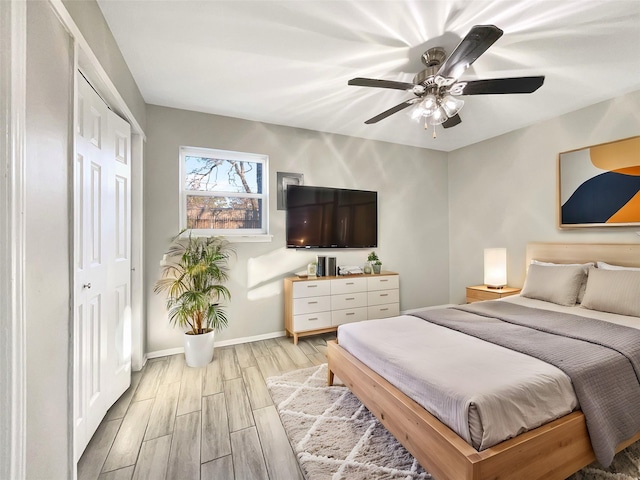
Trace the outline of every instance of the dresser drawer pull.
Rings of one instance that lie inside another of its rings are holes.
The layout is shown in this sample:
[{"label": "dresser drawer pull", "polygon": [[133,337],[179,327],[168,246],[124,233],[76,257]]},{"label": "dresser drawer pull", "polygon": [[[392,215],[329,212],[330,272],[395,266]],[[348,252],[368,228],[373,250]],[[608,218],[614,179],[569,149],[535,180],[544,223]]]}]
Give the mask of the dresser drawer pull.
[{"label": "dresser drawer pull", "polygon": [[389,295],[385,293],[386,294],[380,294],[381,297],[384,297]]},{"label": "dresser drawer pull", "polygon": [[355,314],[355,312],[349,312],[345,314],[348,316],[356,315]]},{"label": "dresser drawer pull", "polygon": [[307,288],[315,288],[319,285],[307,285]]},{"label": "dresser drawer pull", "polygon": [[380,311],[387,311],[390,309],[386,308],[381,308]]},{"label": "dresser drawer pull", "polygon": [[345,299],[347,301],[355,300],[355,299],[354,297],[350,297]]},{"label": "dresser drawer pull", "polygon": [[383,282],[388,282],[388,279],[381,279],[378,281]]},{"label": "dresser drawer pull", "polygon": [[314,321],[318,320],[318,317],[314,317],[312,318],[308,318],[309,321]]},{"label": "dresser drawer pull", "polygon": [[354,285],[354,282],[346,282],[346,285]]},{"label": "dresser drawer pull", "polygon": [[309,301],[308,303],[309,305],[313,304],[317,304],[319,302],[315,301]]}]

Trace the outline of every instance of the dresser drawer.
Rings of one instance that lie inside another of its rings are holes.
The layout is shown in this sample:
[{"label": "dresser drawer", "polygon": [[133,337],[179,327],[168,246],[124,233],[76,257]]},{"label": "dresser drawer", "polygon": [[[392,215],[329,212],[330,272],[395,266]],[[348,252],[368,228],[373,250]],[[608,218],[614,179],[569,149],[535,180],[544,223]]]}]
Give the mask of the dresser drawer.
[{"label": "dresser drawer", "polygon": [[293,298],[300,298],[316,296],[327,296],[331,294],[331,281],[326,281],[319,280],[321,281],[302,281],[293,283]]},{"label": "dresser drawer", "polygon": [[313,330],[330,327],[332,326],[331,312],[325,311],[326,312],[321,312],[302,315],[294,315],[293,320],[293,328],[295,332]]},{"label": "dresser drawer", "polygon": [[323,296],[321,297],[317,297],[297,298],[293,300],[293,316],[298,315],[319,312],[327,311],[331,310],[331,296]]},{"label": "dresser drawer", "polygon": [[389,303],[399,303],[399,289],[394,289],[392,290],[383,290],[368,292],[368,302],[367,302],[369,306],[386,304]]},{"label": "dresser drawer", "polygon": [[399,289],[399,275],[375,275],[367,278],[368,286],[368,291],[384,290],[391,289]]},{"label": "dresser drawer", "polygon": [[331,294],[342,294],[358,292],[367,292],[367,278],[346,278],[344,279],[337,279],[331,280]]},{"label": "dresser drawer", "polygon": [[399,308],[399,303],[393,303],[391,304],[380,305],[372,306],[368,307],[368,319],[377,319],[391,317],[400,315]]},{"label": "dresser drawer", "polygon": [[331,312],[332,318],[332,325],[335,326],[347,323],[360,321],[367,320],[367,307],[359,307],[361,308],[356,308],[341,310],[336,310]]},{"label": "dresser drawer", "polygon": [[351,293],[339,295],[331,295],[331,310],[337,310],[346,309],[360,307],[367,307],[367,292],[361,292],[359,293]]}]

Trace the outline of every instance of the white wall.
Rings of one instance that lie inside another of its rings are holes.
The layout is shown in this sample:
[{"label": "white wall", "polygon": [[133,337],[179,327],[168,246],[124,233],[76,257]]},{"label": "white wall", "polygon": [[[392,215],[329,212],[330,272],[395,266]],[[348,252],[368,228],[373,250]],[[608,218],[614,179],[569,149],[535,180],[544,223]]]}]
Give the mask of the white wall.
[{"label": "white wall", "polygon": [[466,286],[483,283],[483,248],[503,246],[508,248],[508,283],[512,286],[523,286],[525,274],[525,243],[535,241],[562,242],[609,242],[638,243],[640,239],[634,232],[640,229],[627,227],[560,229],[556,226],[557,190],[557,161],[559,152],[570,150],[624,138],[640,134],[640,92],[635,92],[449,153],[450,301],[463,302]]},{"label": "white wall", "polygon": [[[178,148],[182,145],[269,154],[270,226],[273,241],[269,243],[236,243],[237,256],[229,284],[232,296],[229,327],[217,335],[218,341],[242,338],[284,331],[282,278],[303,269],[317,252],[286,250],[284,237],[285,213],[276,209],[276,171],[304,173],[304,184],[374,190],[379,193],[379,246],[376,250],[387,269],[401,273],[401,310],[448,302],[448,246],[447,165],[445,153],[361,139],[148,105],[147,114],[148,147],[145,168],[145,212],[146,283],[148,316],[147,353],[182,347],[182,333],[168,324],[163,297],[151,292],[159,274],[158,265],[171,237],[179,231],[179,203]],[[339,264],[364,264],[368,250],[335,250]]]},{"label": "white wall", "polygon": [[69,153],[72,61],[69,37],[47,2],[32,1],[27,4],[26,167],[26,246],[25,251],[26,359],[27,429],[26,434],[27,478],[40,479],[66,479],[70,470],[68,436],[68,380],[70,307],[69,208],[68,186],[69,172]]}]

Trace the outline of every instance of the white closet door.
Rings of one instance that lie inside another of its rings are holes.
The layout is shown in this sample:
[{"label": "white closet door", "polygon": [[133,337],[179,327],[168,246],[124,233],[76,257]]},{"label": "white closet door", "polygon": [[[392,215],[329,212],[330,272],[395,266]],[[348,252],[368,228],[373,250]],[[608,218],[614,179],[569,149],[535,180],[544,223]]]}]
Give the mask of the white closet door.
[{"label": "white closet door", "polygon": [[78,111],[75,137],[76,147],[76,162],[74,168],[74,306],[74,456],[77,461],[109,408],[130,384],[130,190],[130,130],[128,124],[111,112],[82,76],[78,73]]},{"label": "white closet door", "polygon": [[112,405],[130,385],[131,369],[131,205],[130,126],[127,122],[109,111],[108,136],[113,146],[109,151],[109,162],[111,173],[109,177],[112,186],[109,190],[111,194],[108,200],[111,204],[107,208],[110,213],[110,222],[113,228],[108,232],[106,240],[109,247],[111,260],[108,271],[108,289],[113,295],[112,311],[108,313],[107,360],[105,378],[109,387],[108,396],[108,406]]}]

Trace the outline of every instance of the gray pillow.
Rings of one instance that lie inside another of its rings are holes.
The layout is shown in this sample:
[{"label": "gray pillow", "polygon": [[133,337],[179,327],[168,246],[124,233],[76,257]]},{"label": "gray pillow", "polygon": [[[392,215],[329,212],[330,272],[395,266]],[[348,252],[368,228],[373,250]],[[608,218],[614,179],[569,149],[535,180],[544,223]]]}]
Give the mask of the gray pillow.
[{"label": "gray pillow", "polygon": [[529,268],[521,296],[550,302],[565,306],[575,306],[582,281],[586,277],[586,273],[581,265],[571,266],[547,266],[531,264]]},{"label": "gray pillow", "polygon": [[587,277],[589,268],[595,266],[594,262],[589,262],[582,264],[559,264],[548,262],[544,262],[533,259],[530,263],[534,264],[548,266],[581,266],[586,274],[581,284],[576,302],[581,303],[586,289]]},{"label": "gray pillow", "polygon": [[589,309],[625,315],[640,317],[640,271],[626,270],[608,270],[600,268],[592,268],[589,273],[587,286],[582,306]]}]

